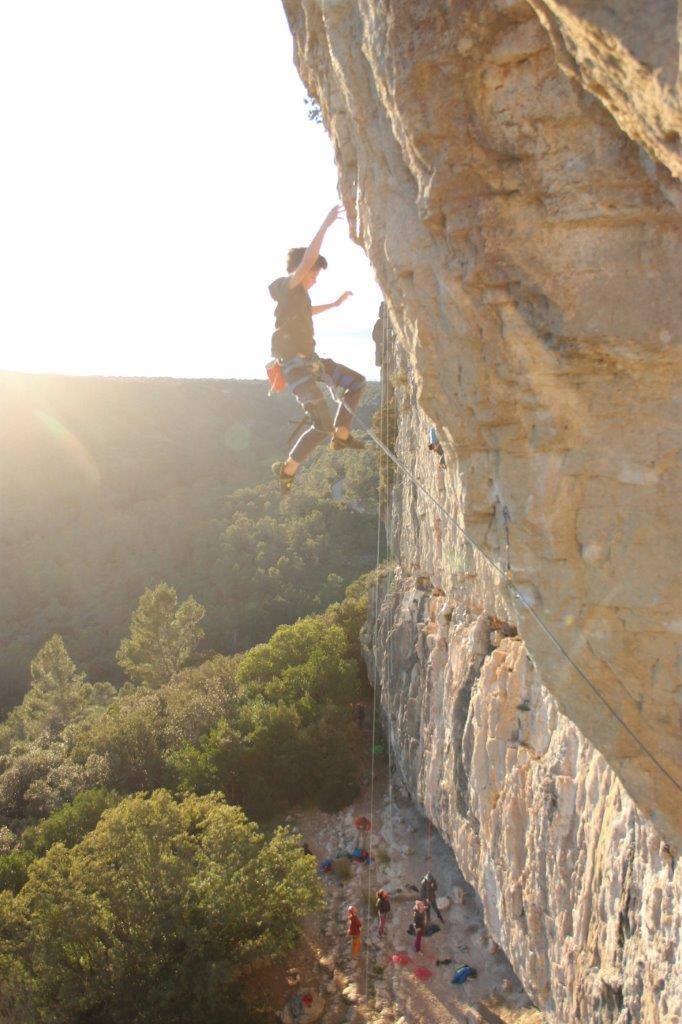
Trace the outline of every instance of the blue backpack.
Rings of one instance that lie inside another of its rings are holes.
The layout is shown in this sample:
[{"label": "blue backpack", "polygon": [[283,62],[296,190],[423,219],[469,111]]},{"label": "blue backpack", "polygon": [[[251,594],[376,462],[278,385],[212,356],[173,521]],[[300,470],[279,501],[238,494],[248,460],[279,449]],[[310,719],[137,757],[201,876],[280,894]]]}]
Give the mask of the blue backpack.
[{"label": "blue backpack", "polygon": [[470,978],[475,978],[477,975],[477,971],[469,965],[463,965],[455,970],[451,984],[462,984]]}]

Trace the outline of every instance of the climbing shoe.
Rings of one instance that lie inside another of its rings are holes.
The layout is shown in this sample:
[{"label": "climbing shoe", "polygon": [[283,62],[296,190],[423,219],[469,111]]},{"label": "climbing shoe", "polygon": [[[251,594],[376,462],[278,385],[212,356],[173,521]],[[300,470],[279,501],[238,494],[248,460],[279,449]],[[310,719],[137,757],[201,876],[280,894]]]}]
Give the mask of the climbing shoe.
[{"label": "climbing shoe", "polygon": [[283,497],[290,495],[294,479],[294,476],[284,473],[285,462],[277,462],[272,465],[272,471],[275,476],[280,482],[280,490]]},{"label": "climbing shoe", "polygon": [[330,447],[333,451],[354,450],[361,450],[365,449],[365,443],[352,435],[350,433],[347,438],[342,440],[336,436],[333,437],[330,443]]}]

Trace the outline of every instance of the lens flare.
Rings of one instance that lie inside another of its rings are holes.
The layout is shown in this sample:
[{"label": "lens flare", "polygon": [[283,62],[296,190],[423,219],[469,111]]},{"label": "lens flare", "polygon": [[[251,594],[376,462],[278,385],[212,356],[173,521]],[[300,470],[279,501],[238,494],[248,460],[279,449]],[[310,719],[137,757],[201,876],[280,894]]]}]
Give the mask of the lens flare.
[{"label": "lens flare", "polygon": [[53,440],[80,470],[89,483],[96,487],[101,485],[101,474],[94,460],[81,440],[61,422],[50,413],[40,410],[34,410],[34,416],[42,423]]}]

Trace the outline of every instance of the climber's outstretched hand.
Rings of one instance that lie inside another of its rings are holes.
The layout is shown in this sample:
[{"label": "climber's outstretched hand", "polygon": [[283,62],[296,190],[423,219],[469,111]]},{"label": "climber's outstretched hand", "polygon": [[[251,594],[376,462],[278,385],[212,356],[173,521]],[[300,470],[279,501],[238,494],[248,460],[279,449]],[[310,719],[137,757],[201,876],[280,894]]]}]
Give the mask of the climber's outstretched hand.
[{"label": "climber's outstretched hand", "polygon": [[327,230],[342,215],[343,209],[342,204],[337,204],[328,213],[310,244],[297,268],[288,276],[288,287],[291,289],[301,284],[305,277],[314,266],[319,255],[321,246]]},{"label": "climber's outstretched hand", "polygon": [[334,303],[334,306],[338,307],[344,303],[347,299],[353,295],[352,291],[346,291],[340,295]]},{"label": "climber's outstretched hand", "polygon": [[329,227],[338,219],[343,215],[343,207],[341,204],[337,204],[328,213],[323,225],[326,230]]}]

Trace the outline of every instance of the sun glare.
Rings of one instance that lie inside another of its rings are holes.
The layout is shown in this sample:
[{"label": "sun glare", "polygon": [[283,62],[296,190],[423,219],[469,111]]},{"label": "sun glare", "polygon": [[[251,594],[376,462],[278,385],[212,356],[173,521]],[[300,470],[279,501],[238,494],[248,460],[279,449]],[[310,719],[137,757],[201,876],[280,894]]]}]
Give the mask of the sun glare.
[{"label": "sun glare", "polygon": [[[57,5],[41,0],[31,5],[4,5],[0,36],[0,88],[7,99],[0,114],[5,157],[0,168],[0,268],[5,286],[0,325],[5,344],[0,369],[21,371],[145,376],[262,377],[269,350],[273,308],[266,287],[280,273],[287,248],[307,242],[337,195],[331,146],[321,126],[308,121],[304,90],[292,63],[291,39],[279,0],[234,6],[211,2],[195,7],[153,0],[143,5],[125,0],[113,7],[76,0]],[[376,376],[369,337],[380,297],[369,262],[337,224],[325,250],[331,266],[315,288],[315,299],[325,301],[350,288],[354,299],[317,326],[326,354]],[[258,39],[258,48],[244,47],[244,39]]]}]

